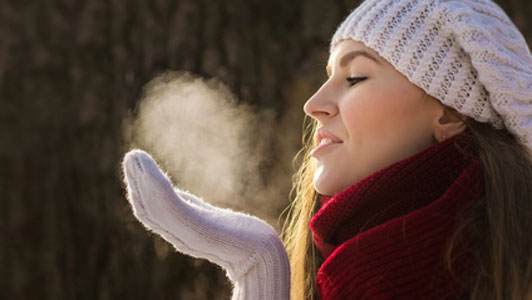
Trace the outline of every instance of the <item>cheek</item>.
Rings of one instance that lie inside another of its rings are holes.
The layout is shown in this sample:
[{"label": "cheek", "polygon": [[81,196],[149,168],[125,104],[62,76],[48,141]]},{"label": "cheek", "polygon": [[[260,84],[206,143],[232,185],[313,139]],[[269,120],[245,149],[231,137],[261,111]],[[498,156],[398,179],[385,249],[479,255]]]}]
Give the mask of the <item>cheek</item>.
[{"label": "cheek", "polygon": [[350,133],[351,137],[356,136],[363,136],[384,130],[389,130],[390,124],[395,124],[407,115],[408,111],[404,104],[399,101],[397,94],[386,91],[381,91],[377,88],[369,89],[357,91],[353,96],[352,101],[346,101],[344,106],[340,108],[345,127]]},{"label": "cheek", "polygon": [[393,162],[396,158],[412,154],[426,146],[432,135],[431,107],[423,101],[423,92],[414,87],[404,88],[385,84],[359,89],[350,101],[346,101],[343,110],[343,121],[350,139],[349,147],[359,155],[368,158],[364,163],[368,164],[368,168],[374,168],[370,165],[375,162],[378,166]]},{"label": "cheek", "polygon": [[356,122],[366,130],[372,131],[379,130],[388,130],[392,127],[399,130],[403,127],[411,129],[417,125],[426,125],[421,123],[425,123],[427,116],[423,100],[423,92],[410,84],[403,82],[397,82],[393,85],[389,80],[388,82],[380,81],[371,86],[368,85],[366,89],[360,91],[357,96],[358,101],[351,102],[346,109],[351,116],[357,116],[349,118],[349,123]]}]

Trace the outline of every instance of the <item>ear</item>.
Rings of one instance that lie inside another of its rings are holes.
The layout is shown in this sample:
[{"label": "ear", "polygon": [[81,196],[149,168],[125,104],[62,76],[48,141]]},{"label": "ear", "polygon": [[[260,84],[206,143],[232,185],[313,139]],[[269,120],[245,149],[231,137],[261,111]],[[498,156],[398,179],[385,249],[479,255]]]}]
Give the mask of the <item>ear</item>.
[{"label": "ear", "polygon": [[454,109],[446,106],[442,106],[441,113],[435,118],[434,123],[434,136],[437,141],[441,142],[465,131],[466,127],[465,122],[464,122],[468,117],[459,113]]}]

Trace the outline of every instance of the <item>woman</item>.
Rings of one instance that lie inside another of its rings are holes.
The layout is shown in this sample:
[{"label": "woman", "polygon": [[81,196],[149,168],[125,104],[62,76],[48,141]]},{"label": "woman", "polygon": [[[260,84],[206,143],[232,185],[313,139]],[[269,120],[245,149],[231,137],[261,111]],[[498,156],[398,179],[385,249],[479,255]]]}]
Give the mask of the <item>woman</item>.
[{"label": "woman", "polygon": [[233,299],[468,299],[532,299],[532,293],[532,130],[532,56],[522,36],[500,8],[489,0],[452,1],[420,0],[368,0],[349,15],[333,36],[327,70],[329,78],[306,104],[304,110],[312,118],[309,141],[303,151],[304,163],[295,178],[297,194],[292,206],[284,237],[290,263],[282,243],[273,229],[257,218],[214,207],[187,193],[174,189],[149,156],[137,149],[127,154],[124,163],[129,199],[139,220],[173,244],[178,251],[220,264],[234,283]]}]

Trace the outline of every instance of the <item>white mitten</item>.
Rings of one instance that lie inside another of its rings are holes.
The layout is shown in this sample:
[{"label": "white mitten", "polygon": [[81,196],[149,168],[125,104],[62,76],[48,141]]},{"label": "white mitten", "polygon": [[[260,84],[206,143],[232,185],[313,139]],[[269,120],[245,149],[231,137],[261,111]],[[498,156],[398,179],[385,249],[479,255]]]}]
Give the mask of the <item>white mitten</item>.
[{"label": "white mitten", "polygon": [[215,207],[188,193],[173,188],[169,180],[159,169],[151,157],[145,151],[133,150],[126,154],[123,165],[129,200],[135,216],[149,229],[160,235],[182,253],[198,258],[206,259],[224,268],[234,285],[232,299],[280,300],[289,299],[290,289],[290,272],[288,258],[284,247],[275,230],[261,219],[241,213]]}]

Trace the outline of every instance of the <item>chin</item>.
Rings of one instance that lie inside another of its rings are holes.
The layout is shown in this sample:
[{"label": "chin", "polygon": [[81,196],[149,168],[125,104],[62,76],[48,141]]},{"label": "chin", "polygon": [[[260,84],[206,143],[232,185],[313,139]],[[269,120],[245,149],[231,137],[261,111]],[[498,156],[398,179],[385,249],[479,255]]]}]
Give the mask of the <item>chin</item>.
[{"label": "chin", "polygon": [[353,172],[345,174],[344,170],[338,167],[335,171],[337,172],[332,172],[330,168],[326,168],[318,166],[315,172],[313,177],[313,181],[314,189],[320,194],[326,196],[333,196],[343,191],[353,184],[359,180],[359,176],[354,176],[357,175]]},{"label": "chin", "polygon": [[[350,176],[352,177],[344,176],[339,175],[341,174],[328,174],[329,176],[324,176],[323,177],[324,173],[315,173],[313,180],[314,189],[320,194],[326,196],[333,196],[345,190],[351,186],[355,184],[364,178],[359,176]],[[354,173],[349,175],[355,175]],[[335,176],[330,176],[332,175],[337,175]]]},{"label": "chin", "polygon": [[321,195],[328,196],[333,196],[342,191],[343,189],[338,186],[330,184],[327,184],[327,182],[320,181],[319,179],[315,179],[314,182],[314,187],[315,191]]}]

